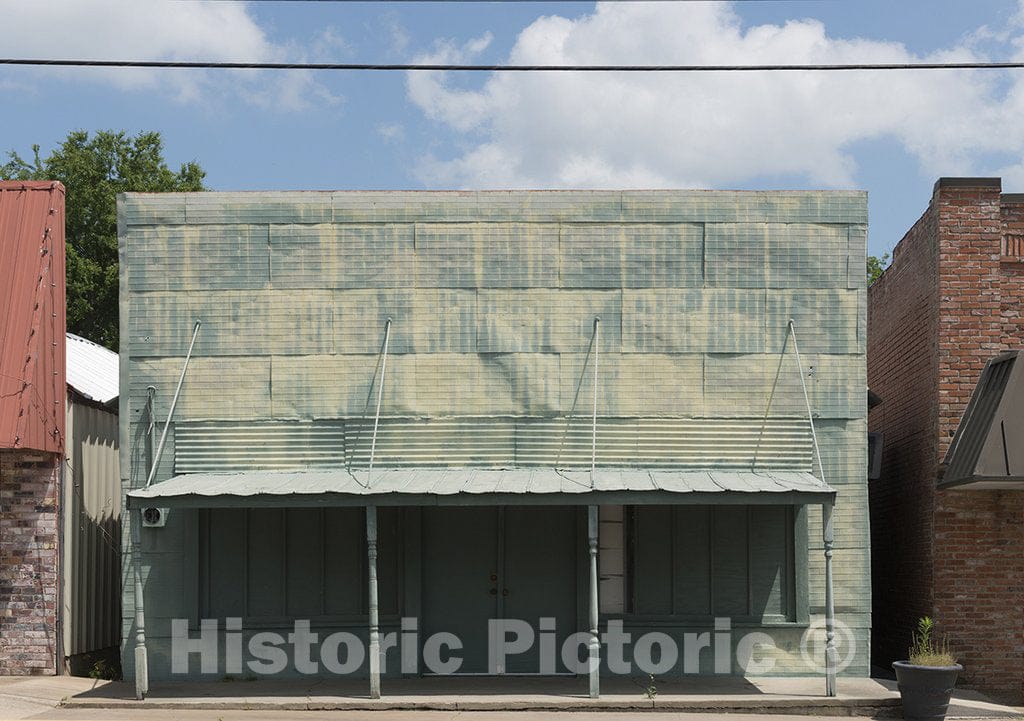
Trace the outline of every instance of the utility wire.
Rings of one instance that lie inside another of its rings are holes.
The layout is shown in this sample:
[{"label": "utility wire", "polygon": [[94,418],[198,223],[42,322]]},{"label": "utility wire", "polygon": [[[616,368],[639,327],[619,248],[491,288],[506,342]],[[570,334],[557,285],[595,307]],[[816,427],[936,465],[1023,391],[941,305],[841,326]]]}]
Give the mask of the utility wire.
[{"label": "utility wire", "polygon": [[[438,4],[457,3],[480,4],[525,3],[542,4],[565,3],[592,3],[596,0],[175,0],[179,2],[213,1],[218,2],[293,3],[352,3],[375,4],[420,4],[433,3]],[[714,2],[718,3],[727,2],[763,3],[776,2],[828,2],[832,0],[601,0],[605,2],[667,2],[671,3],[688,2]]]},{"label": "utility wire", "polygon": [[317,63],[184,61],[154,60],[150,61],[0,58],[0,65],[19,66],[126,68],[219,69],[351,71],[443,71],[466,72],[701,72],[856,71],[1023,69],[1024,62],[873,63],[827,64],[688,65],[528,65],[425,63]]}]

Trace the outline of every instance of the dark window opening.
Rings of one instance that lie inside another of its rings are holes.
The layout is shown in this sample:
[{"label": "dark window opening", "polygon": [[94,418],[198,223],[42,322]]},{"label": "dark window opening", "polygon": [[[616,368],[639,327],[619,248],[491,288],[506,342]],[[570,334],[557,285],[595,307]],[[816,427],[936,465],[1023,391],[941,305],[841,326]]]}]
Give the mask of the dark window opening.
[{"label": "dark window opening", "polygon": [[626,612],[638,616],[672,616],[684,620],[703,621],[716,617],[728,617],[737,622],[796,622],[795,524],[796,512],[792,506],[780,505],[752,506],[634,506],[626,509],[627,551]]},{"label": "dark window opening", "polygon": [[[299,618],[325,622],[357,619],[368,614],[367,555],[364,508],[272,509],[210,509],[200,513],[200,617],[205,618],[240,617],[249,622],[270,623],[280,619]],[[399,615],[399,509],[379,508],[378,513],[378,591],[381,616]]]}]

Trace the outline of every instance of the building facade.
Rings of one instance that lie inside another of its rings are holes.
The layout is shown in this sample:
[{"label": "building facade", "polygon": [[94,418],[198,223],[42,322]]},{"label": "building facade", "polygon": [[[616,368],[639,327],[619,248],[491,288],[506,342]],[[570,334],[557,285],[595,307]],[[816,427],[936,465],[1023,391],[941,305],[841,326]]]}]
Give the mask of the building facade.
[{"label": "building facade", "polygon": [[55,674],[59,655],[58,618],[59,575],[58,566],[58,515],[65,426],[65,362],[64,187],[54,182],[1,181],[0,186],[0,326],[0,611],[0,675]]},{"label": "building facade", "polygon": [[[305,621],[321,638],[340,630],[371,649],[332,664],[370,678],[373,695],[388,676],[433,673],[573,673],[573,660],[599,658],[601,673],[623,673],[599,635],[618,627],[651,645],[712,632],[725,641],[692,655],[654,655],[658,674],[750,672],[751,655],[766,661],[762,673],[802,675],[822,671],[822,627],[833,608],[835,665],[844,674],[867,675],[871,616],[866,473],[865,278],[866,196],[858,192],[405,192],[130,194],[119,198],[121,261],[121,473],[125,500],[123,662],[127,678],[168,680],[259,673],[259,633],[286,634]],[[494,659],[492,621],[524,621],[539,643]],[[198,650],[175,668],[173,637],[183,626],[197,649],[205,627],[223,653],[205,666]],[[440,633],[459,638],[456,663],[438,671],[425,661]],[[281,674],[310,673],[289,651]],[[742,640],[761,633],[755,652]]]},{"label": "building facade", "polygon": [[[868,378],[871,388],[884,400],[870,414],[870,429],[885,434],[881,478],[870,483],[874,595],[874,659],[880,666],[906,657],[911,632],[919,616],[933,615],[963,665],[966,682],[1013,700],[1024,698],[1024,618],[1019,611],[1024,601],[1024,560],[1019,553],[1024,530],[1024,496],[1020,491],[936,489],[943,470],[941,464],[985,364],[1000,352],[1022,346],[1024,322],[1020,308],[1024,293],[1024,195],[1002,194],[999,178],[942,178],[937,182],[927,210],[894,249],[892,264],[869,290],[868,333]],[[1012,443],[1024,440],[1020,428],[1006,428]]]},{"label": "building facade", "polygon": [[118,408],[119,363],[117,353],[69,332],[67,336],[67,419],[66,468],[61,500],[63,533],[61,548],[61,625],[64,662],[66,669],[75,675],[97,674],[113,676],[119,651],[121,627],[120,596],[120,492]]}]

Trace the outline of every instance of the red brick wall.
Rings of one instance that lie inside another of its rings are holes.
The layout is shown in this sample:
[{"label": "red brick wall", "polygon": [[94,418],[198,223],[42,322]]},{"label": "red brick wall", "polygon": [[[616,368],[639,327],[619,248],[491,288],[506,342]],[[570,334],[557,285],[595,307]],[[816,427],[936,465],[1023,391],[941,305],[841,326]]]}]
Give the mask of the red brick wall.
[{"label": "red brick wall", "polygon": [[1018,308],[1024,300],[1024,265],[1001,257],[1006,248],[1024,253],[1024,245],[1003,244],[1004,235],[1024,234],[1024,197],[1001,196],[999,179],[945,179],[938,182],[928,211],[897,247],[892,266],[869,291],[868,350],[869,385],[884,401],[870,415],[869,428],[884,431],[883,478],[870,484],[873,546],[874,620],[873,662],[882,665],[905,655],[909,632],[918,615],[932,614],[965,667],[964,682],[1013,701],[1024,697],[1024,492],[935,491],[938,468],[986,361],[1001,350],[1024,345],[1024,321]]},{"label": "red brick wall", "polygon": [[937,421],[935,391],[937,360],[935,345],[938,323],[938,249],[935,212],[930,207],[896,247],[891,265],[868,291],[868,385],[883,401],[869,414],[869,429],[885,434],[881,479],[869,482],[872,544],[873,663],[884,666],[905,657],[914,621],[932,609],[932,507],[936,465]]},{"label": "red brick wall", "polygon": [[0,675],[54,674],[56,670],[56,618],[58,581],[57,554],[58,515],[57,510],[59,466],[56,455],[33,451],[0,449]]},{"label": "red brick wall", "polygon": [[[1021,492],[965,491],[937,492],[935,512],[935,616],[965,668],[965,682],[1015,701],[1023,698],[1024,682],[1024,496]],[[1024,296],[1019,268],[1000,259],[1005,222],[1018,223],[1019,207],[1003,207],[999,185],[981,188],[951,188],[938,194],[941,293],[939,351],[939,456],[945,453],[986,361],[1001,350],[1021,346],[1022,337],[1018,307]]]}]

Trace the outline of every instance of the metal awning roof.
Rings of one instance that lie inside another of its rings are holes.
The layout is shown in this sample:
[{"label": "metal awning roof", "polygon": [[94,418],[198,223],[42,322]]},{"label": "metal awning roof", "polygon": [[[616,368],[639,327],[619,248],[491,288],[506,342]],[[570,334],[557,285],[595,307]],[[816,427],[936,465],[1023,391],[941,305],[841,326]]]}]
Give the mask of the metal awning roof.
[{"label": "metal awning roof", "polygon": [[66,346],[67,384],[81,395],[88,399],[104,405],[112,404],[119,396],[119,354],[91,341],[71,333],[66,333]]},{"label": "metal awning roof", "polygon": [[1024,363],[1019,362],[1022,351],[1011,351],[1000,354],[988,361],[973,392],[944,460],[945,471],[938,484],[939,488],[954,488],[965,490],[1024,489],[1024,446],[1021,442],[1024,431]]},{"label": "metal awning roof", "polygon": [[590,471],[543,468],[493,469],[449,468],[445,469],[376,469],[368,480],[366,470],[249,471],[238,473],[201,473],[182,475],[128,494],[128,507],[154,506],[171,507],[386,505],[519,505],[619,503],[658,504],[778,503],[785,504],[823,502],[836,492],[809,472],[722,470],[692,471],[601,468],[595,471],[592,485]]}]

